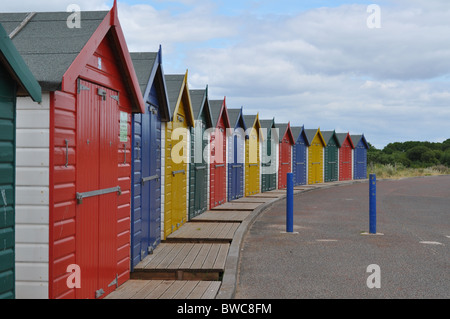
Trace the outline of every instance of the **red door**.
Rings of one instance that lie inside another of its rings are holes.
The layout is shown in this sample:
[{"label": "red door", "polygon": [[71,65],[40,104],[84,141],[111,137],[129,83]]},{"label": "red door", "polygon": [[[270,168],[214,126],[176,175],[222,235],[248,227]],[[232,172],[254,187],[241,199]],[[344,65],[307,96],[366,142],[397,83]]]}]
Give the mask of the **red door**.
[{"label": "red door", "polygon": [[291,172],[291,146],[287,137],[285,137],[280,144],[280,151],[279,149],[280,154],[279,175],[279,189],[285,189],[287,186],[287,173]]},{"label": "red door", "polygon": [[116,92],[85,81],[80,81],[80,91],[78,95],[77,120],[77,188],[76,233],[76,260],[81,272],[81,288],[77,290],[77,299],[93,299],[105,296],[115,289],[115,281],[117,274],[117,234],[116,230],[117,224],[118,170],[117,159],[119,140],[119,111],[118,102],[111,97],[118,96]]},{"label": "red door", "polygon": [[339,151],[340,160],[339,161],[339,179],[340,181],[351,180],[352,178],[352,151],[351,147],[348,142],[348,140],[346,140],[346,141],[341,147]]},{"label": "red door", "polygon": [[213,208],[225,203],[226,193],[226,140],[225,142],[226,137],[224,125],[220,125],[215,130],[211,137],[211,148],[210,181],[210,208]]}]

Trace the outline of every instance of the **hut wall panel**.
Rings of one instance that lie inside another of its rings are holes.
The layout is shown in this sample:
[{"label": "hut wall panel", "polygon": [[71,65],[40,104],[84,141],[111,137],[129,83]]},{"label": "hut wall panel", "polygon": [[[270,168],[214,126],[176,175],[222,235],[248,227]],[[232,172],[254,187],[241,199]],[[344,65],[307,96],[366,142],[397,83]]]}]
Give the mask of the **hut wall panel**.
[{"label": "hut wall panel", "polygon": [[[16,268],[16,298],[20,299],[25,298],[48,298],[48,272],[49,266],[48,261],[49,229],[48,225],[49,205],[49,169],[50,97],[50,93],[43,93],[41,104],[34,103],[29,97],[18,97],[17,102],[17,117],[16,174],[18,178],[16,185],[16,254],[15,258]],[[42,277],[41,273],[47,273],[47,277]],[[30,206],[36,209],[29,210]],[[31,217],[30,214],[36,214]]]}]

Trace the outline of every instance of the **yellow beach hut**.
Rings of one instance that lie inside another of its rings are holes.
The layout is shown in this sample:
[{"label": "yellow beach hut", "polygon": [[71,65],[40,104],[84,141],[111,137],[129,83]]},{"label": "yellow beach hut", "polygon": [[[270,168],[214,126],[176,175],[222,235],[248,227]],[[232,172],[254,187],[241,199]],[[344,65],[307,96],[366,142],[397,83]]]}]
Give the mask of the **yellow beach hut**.
[{"label": "yellow beach hut", "polygon": [[163,146],[162,157],[162,186],[161,239],[165,240],[167,236],[174,232],[188,220],[187,213],[188,202],[187,195],[189,170],[188,165],[190,158],[189,150],[190,140],[190,128],[194,126],[194,120],[192,107],[187,80],[188,72],[183,75],[165,75],[165,79],[166,83],[172,117],[170,121],[166,123],[162,123],[162,142]]},{"label": "yellow beach hut", "polygon": [[245,150],[245,196],[248,196],[260,193],[260,183],[261,179],[260,172],[260,166],[261,142],[263,138],[260,134],[261,125],[259,119],[259,114],[255,115],[244,115],[244,121],[246,125],[247,129],[246,133]]},{"label": "yellow beach hut", "polygon": [[308,150],[308,184],[316,184],[324,182],[324,148],[326,147],[326,143],[324,139],[319,128],[319,129],[305,129],[305,133],[307,138]]}]

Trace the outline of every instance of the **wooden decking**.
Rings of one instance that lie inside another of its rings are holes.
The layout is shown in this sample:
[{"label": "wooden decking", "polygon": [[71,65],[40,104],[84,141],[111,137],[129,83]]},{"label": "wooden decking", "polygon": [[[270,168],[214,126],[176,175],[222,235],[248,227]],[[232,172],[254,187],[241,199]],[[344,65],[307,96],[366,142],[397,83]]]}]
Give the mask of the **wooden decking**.
[{"label": "wooden decking", "polygon": [[182,242],[197,243],[231,243],[233,237],[236,230],[239,226],[239,223],[209,222],[197,222],[193,223],[188,223],[170,235],[166,238],[165,242],[170,243]]},{"label": "wooden decking", "polygon": [[179,243],[175,244],[161,243],[155,250],[153,254],[148,256],[135,267],[134,271],[131,275],[131,279],[148,279],[185,280],[220,280],[223,273],[229,248],[229,244],[194,243]]},{"label": "wooden decking", "polygon": [[129,280],[127,282],[112,293],[108,295],[105,299],[214,299],[220,287],[220,281],[205,281],[165,280]]},{"label": "wooden decking", "polygon": [[252,211],[224,211],[216,210],[214,211],[207,211],[191,220],[191,222],[222,222],[239,223],[245,220]]},{"label": "wooden decking", "polygon": [[262,203],[248,203],[236,202],[232,201],[234,202],[228,202],[224,204],[214,208],[211,210],[226,210],[237,211],[235,210],[244,211],[252,211],[264,204]]}]

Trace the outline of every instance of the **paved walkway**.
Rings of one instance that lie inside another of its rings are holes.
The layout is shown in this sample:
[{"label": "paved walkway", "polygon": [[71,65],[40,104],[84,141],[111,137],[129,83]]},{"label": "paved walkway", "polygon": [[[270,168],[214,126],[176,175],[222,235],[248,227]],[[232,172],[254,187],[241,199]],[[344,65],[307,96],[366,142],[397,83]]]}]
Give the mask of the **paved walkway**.
[{"label": "paved walkway", "polygon": [[[200,299],[231,299],[235,295],[239,255],[243,239],[249,227],[261,212],[275,204],[286,197],[286,190],[275,190],[235,200],[224,204],[198,216],[173,233],[148,256],[136,266],[130,280],[106,297],[106,299],[187,299],[191,298]],[[360,182],[338,182],[296,187],[293,194],[297,194],[319,188],[326,188],[344,184]]]},{"label": "paved walkway", "polygon": [[[450,298],[450,176],[415,178],[393,181],[377,181],[377,232],[384,235],[361,235],[369,230],[368,183],[312,191],[294,197],[294,234],[285,234],[285,201],[280,201],[261,214],[251,227],[243,241],[241,250],[236,298],[266,299],[341,298],[421,298]],[[379,265],[379,276],[381,288],[368,289],[367,281],[372,274],[367,271],[368,265]]]}]

